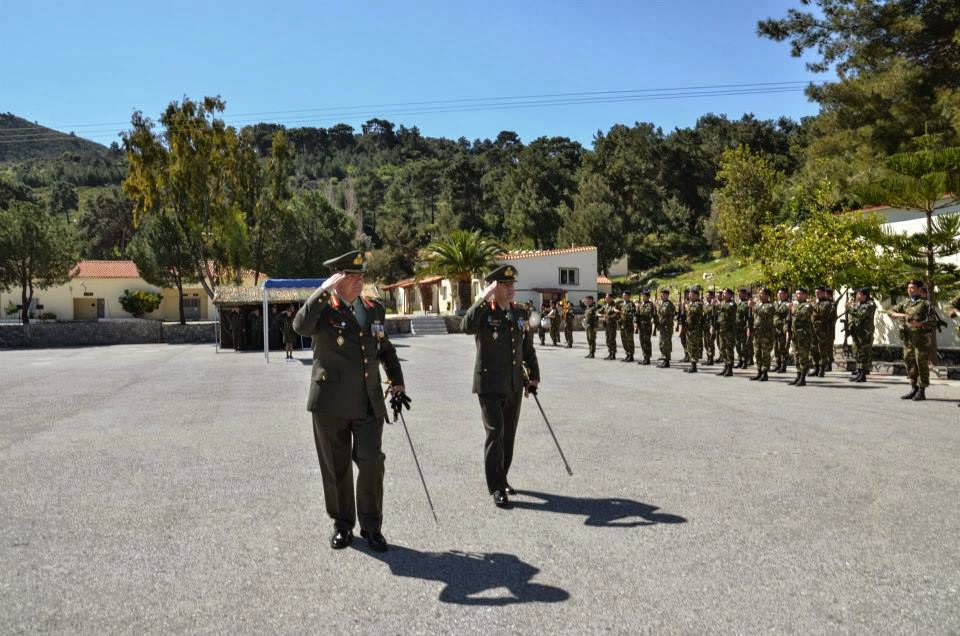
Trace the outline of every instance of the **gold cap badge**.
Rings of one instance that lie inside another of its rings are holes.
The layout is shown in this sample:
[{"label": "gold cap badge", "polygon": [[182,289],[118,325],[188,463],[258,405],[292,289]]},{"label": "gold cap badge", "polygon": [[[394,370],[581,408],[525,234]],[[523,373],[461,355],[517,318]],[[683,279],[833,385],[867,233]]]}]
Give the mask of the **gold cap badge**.
[{"label": "gold cap badge", "polygon": [[505,276],[510,277],[514,276],[514,272],[512,268],[508,267],[505,271],[504,274]]},{"label": "gold cap badge", "polygon": [[362,265],[363,262],[361,254],[357,254],[353,261],[354,266],[355,265]]}]

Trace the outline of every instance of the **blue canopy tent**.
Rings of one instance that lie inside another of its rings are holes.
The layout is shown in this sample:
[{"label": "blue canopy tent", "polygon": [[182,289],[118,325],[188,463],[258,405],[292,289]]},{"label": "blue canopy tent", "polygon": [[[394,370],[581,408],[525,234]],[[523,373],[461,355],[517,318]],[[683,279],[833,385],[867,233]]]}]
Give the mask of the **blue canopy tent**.
[{"label": "blue canopy tent", "polygon": [[270,279],[264,280],[261,286],[262,292],[263,311],[264,351],[266,362],[269,363],[269,326],[266,317],[268,316],[270,295],[271,290],[310,290],[311,293],[326,281],[326,278],[310,278],[306,279]]}]

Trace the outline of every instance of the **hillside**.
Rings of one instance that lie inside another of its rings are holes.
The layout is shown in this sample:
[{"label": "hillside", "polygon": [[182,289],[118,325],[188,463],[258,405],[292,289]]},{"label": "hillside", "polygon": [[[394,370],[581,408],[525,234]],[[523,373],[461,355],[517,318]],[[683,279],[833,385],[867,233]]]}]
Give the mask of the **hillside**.
[{"label": "hillside", "polygon": [[100,144],[49,128],[35,124],[27,120],[9,113],[0,113],[0,162],[34,159],[54,159],[59,157],[65,152],[71,152],[88,157],[105,157],[109,152],[108,148]]}]

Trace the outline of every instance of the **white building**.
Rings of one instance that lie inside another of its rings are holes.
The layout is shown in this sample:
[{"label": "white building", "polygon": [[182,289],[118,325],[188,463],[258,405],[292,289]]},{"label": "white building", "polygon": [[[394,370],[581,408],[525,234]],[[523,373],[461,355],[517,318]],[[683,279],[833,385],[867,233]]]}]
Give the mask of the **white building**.
[{"label": "white building", "polygon": [[[888,206],[864,209],[863,213],[874,213],[882,216],[884,229],[890,232],[912,235],[926,231],[926,214],[915,210],[909,210]],[[886,314],[891,305],[891,298],[876,298],[879,307],[875,319],[875,344],[901,346],[897,323]],[[950,324],[937,333],[937,348],[960,348],[960,338],[954,325]],[[960,214],[960,201],[953,199],[943,199],[933,217]],[[938,297],[939,315],[951,324],[950,310],[947,304],[951,298]],[[940,258],[941,262],[952,263],[960,266],[960,253]],[[839,314],[844,313],[847,300],[854,290],[850,290],[838,309]],[[837,328],[837,344],[841,343],[843,339],[842,328]]]},{"label": "white building", "polygon": [[[564,296],[575,305],[587,295],[596,295],[598,287],[598,264],[596,247],[587,246],[547,250],[539,250],[508,252],[497,256],[497,263],[513,265],[517,270],[516,301],[521,303],[530,300],[538,307],[545,300],[556,300]],[[412,278],[378,287],[388,301],[396,307],[397,312],[403,314],[431,313],[436,314],[451,313],[459,309],[457,282],[437,276],[431,276],[417,280]],[[484,285],[481,279],[475,278],[471,282],[471,297],[476,299]]]}]

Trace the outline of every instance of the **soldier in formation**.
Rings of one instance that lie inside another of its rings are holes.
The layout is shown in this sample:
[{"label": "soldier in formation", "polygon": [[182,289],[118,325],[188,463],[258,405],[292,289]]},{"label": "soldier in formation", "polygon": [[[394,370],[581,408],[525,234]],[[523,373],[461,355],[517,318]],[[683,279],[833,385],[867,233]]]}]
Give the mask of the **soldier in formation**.
[{"label": "soldier in formation", "polygon": [[650,299],[650,289],[644,288],[641,293],[641,299],[636,303],[635,318],[635,327],[641,347],[642,358],[638,363],[642,365],[650,365],[651,355],[652,355],[651,336],[653,332],[653,328],[656,318],[656,307]]},{"label": "soldier in formation", "polygon": [[618,306],[620,335],[625,354],[624,362],[633,362],[635,352],[634,331],[635,307],[630,297],[629,292],[624,292],[622,301]]},{"label": "soldier in formation", "polygon": [[774,305],[775,310],[774,321],[774,354],[776,365],[774,372],[786,374],[788,361],[791,336],[791,305],[789,297],[789,289],[785,287],[779,287],[777,294],[777,299]]},{"label": "soldier in formation", "polygon": [[733,377],[734,354],[736,339],[736,326],[737,306],[733,299],[733,290],[728,288],[722,291],[722,298],[717,305],[717,334],[721,357],[724,363],[724,368],[718,375],[725,377]]},{"label": "soldier in formation", "polygon": [[853,341],[853,354],[856,364],[856,368],[851,379],[854,382],[866,382],[866,377],[872,369],[872,347],[874,335],[874,324],[876,305],[872,298],[868,288],[862,288],[856,291],[856,300],[847,307],[847,330]]},{"label": "soldier in formation", "polygon": [[814,307],[808,300],[808,290],[800,286],[796,291],[796,299],[797,303],[792,312],[791,334],[794,340],[797,373],[795,379],[788,384],[796,386],[806,386],[806,379],[810,363],[811,349],[816,346],[815,338]]},{"label": "soldier in formation", "polygon": [[750,380],[759,381],[768,381],[768,375],[771,364],[771,354],[774,347],[776,332],[775,322],[776,312],[776,307],[771,301],[771,290],[765,287],[760,289],[760,298],[758,303],[751,301],[751,309],[752,321],[751,328],[748,338],[752,340],[756,354],[757,372]]},{"label": "soldier in formation", "polygon": [[831,365],[833,357],[833,347],[835,336],[835,327],[831,327],[835,321],[836,311],[831,292],[824,286],[816,286],[816,293],[817,301],[814,307],[814,340],[812,352],[814,364],[814,376],[823,377]]},{"label": "soldier in formation", "polygon": [[703,322],[703,349],[706,360],[706,365],[710,366],[714,364],[715,358],[716,332],[717,301],[715,289],[712,285],[707,291],[704,303]]},{"label": "soldier in formation", "polygon": [[547,314],[547,316],[550,320],[550,324],[549,331],[551,340],[553,346],[559,346],[560,342],[560,332],[562,317],[562,310],[561,301],[554,301],[552,304],[551,309]]},{"label": "soldier in formation", "polygon": [[736,304],[737,309],[735,326],[736,348],[738,359],[736,366],[737,368],[746,369],[753,363],[753,359],[752,341],[749,336],[751,329],[751,319],[750,292],[749,288],[743,287],[738,289],[739,299]]},{"label": "soldier in formation", "polygon": [[699,296],[701,290],[697,287],[692,287],[687,292],[688,298],[683,315],[682,332],[686,334],[686,357],[690,364],[684,372],[693,373],[698,373],[697,365],[702,355],[703,333],[704,306]]},{"label": "soldier in formation", "polygon": [[606,301],[600,310],[600,322],[604,326],[605,334],[605,340],[608,351],[608,355],[603,359],[608,360],[615,360],[617,351],[617,339],[619,311],[613,294],[609,294],[606,298]]},{"label": "soldier in formation", "polygon": [[903,343],[903,355],[911,385],[911,390],[901,398],[917,401],[925,400],[925,390],[929,383],[929,349],[930,337],[934,330],[931,318],[932,313],[930,303],[921,296],[922,281],[912,280],[907,283],[907,298],[889,310],[888,315],[901,321],[900,331]]},{"label": "soldier in formation", "polygon": [[657,366],[660,368],[669,368],[670,364],[672,349],[672,338],[674,327],[674,321],[676,314],[676,309],[669,297],[670,293],[670,289],[663,287],[660,291],[660,295],[661,299],[657,311],[656,329],[659,333],[659,344],[662,360]]},{"label": "soldier in formation", "polygon": [[582,319],[588,346],[588,353],[586,358],[594,358],[596,349],[597,332],[599,321],[598,307],[594,302],[594,298],[588,295],[584,299],[585,311]]}]

